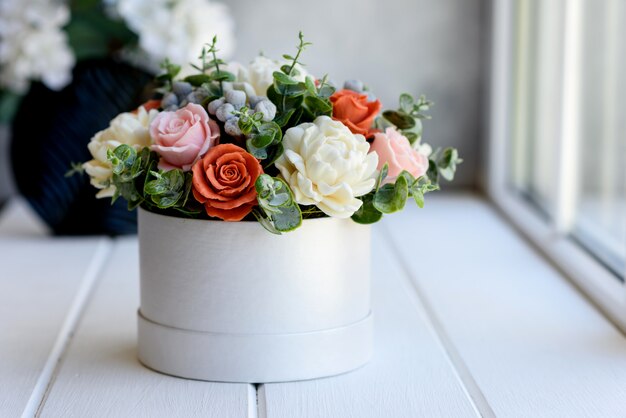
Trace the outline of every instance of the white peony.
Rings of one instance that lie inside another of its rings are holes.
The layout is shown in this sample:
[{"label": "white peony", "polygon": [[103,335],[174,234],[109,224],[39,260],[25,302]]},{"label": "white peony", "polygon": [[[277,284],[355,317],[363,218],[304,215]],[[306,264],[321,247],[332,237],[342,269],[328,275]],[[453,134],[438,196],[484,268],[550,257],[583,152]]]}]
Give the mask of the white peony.
[{"label": "white peony", "polygon": [[[257,96],[267,96],[267,90],[273,83],[273,73],[280,70],[281,65],[289,64],[287,62],[274,60],[260,55],[255,58],[248,66],[244,66],[238,63],[230,63],[228,70],[232,72],[237,76],[237,80],[241,82],[245,82],[252,86]],[[308,72],[299,64],[294,67],[298,70],[299,74],[293,77],[295,79],[299,81],[304,82]]]},{"label": "white peony", "polygon": [[304,205],[315,205],[329,216],[340,218],[348,218],[361,207],[362,201],[356,198],[370,192],[374,187],[378,157],[376,153],[368,153],[370,146],[362,135],[352,133],[345,125],[326,116],[320,116],[312,123],[304,123],[287,130],[283,139],[284,152],[275,163],[281,174],[293,190],[297,203]]},{"label": "white peony", "polygon": [[31,80],[41,81],[51,89],[59,89],[71,82],[71,72],[75,62],[75,58],[69,46],[67,36],[62,29],[69,21],[70,13],[68,6],[62,2],[52,2],[48,0],[1,0],[0,5],[0,86],[19,93],[25,92],[28,88]]},{"label": "white peony", "polygon": [[159,112],[153,109],[148,112],[144,107],[140,107],[136,113],[122,113],[113,119],[108,128],[95,134],[88,145],[89,150],[94,159],[83,164],[84,169],[90,177],[91,184],[100,190],[95,197],[101,198],[114,196],[115,188],[111,183],[112,167],[107,158],[107,150],[113,150],[118,146],[124,144],[129,145],[138,150],[151,145],[151,138],[149,132],[149,125]]},{"label": "white peony", "polygon": [[154,63],[159,63],[167,57],[173,62],[184,66],[191,62],[197,63],[199,54],[206,43],[210,43],[215,34],[218,39],[219,56],[226,58],[230,56],[234,49],[234,21],[226,5],[206,0],[117,0],[116,11],[124,20],[131,30],[138,34],[140,47],[150,56]]}]

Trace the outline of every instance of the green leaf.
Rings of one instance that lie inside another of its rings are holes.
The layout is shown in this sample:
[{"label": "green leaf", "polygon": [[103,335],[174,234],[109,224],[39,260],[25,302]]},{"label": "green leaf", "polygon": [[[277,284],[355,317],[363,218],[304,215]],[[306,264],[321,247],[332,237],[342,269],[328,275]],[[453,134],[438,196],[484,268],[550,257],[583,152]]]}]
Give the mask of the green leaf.
[{"label": "green leaf", "polygon": [[319,116],[325,115],[329,117],[332,113],[332,106],[331,102],[327,99],[322,99],[316,96],[306,96],[304,99],[304,104],[311,115],[313,119]]},{"label": "green leaf", "polygon": [[392,109],[387,111],[383,112],[383,117],[393,124],[399,129],[403,130],[412,128],[416,125],[415,119],[411,116],[403,112],[393,111]]},{"label": "green leaf", "polygon": [[151,172],[155,179],[147,182],[144,187],[144,191],[159,208],[164,209],[175,206],[179,201],[185,192],[186,178],[182,170],[176,169],[167,171]]},{"label": "green leaf", "polygon": [[313,95],[317,95],[317,90],[313,80],[310,76],[306,76],[305,81],[305,85],[309,94]]},{"label": "green leaf", "polygon": [[375,192],[373,202],[374,207],[381,212],[388,214],[396,212],[404,208],[408,195],[408,186],[406,178],[400,175],[396,180],[395,184],[386,184],[381,187]]},{"label": "green leaf", "polygon": [[274,83],[275,86],[278,85],[288,86],[293,85],[297,85],[299,82],[286,74],[285,73],[277,71],[273,73]]},{"label": "green leaf", "polygon": [[375,190],[378,190],[387,176],[388,174],[388,163],[385,163],[382,168],[379,174],[376,184]]},{"label": "green leaf", "polygon": [[458,157],[458,151],[454,148],[446,148],[443,152],[441,158],[437,162],[437,167],[441,176],[448,181],[453,181],[456,170],[457,165],[464,161]]},{"label": "green leaf", "polygon": [[262,213],[256,209],[253,209],[252,212],[253,215],[260,224],[268,231],[273,234],[280,235],[281,235],[281,232],[276,229],[270,219]]},{"label": "green leaf", "polygon": [[363,202],[362,206],[353,214],[351,218],[356,222],[362,224],[371,224],[377,222],[381,219],[383,215],[380,211],[376,209],[373,203],[374,193],[370,193],[360,198]]},{"label": "green leaf", "polygon": [[209,83],[214,80],[213,79],[211,75],[205,74],[193,74],[195,75],[191,75],[184,78],[184,81],[189,83],[193,86],[200,86],[205,83]]},{"label": "green leaf", "polygon": [[430,181],[435,184],[438,184],[438,172],[437,163],[433,159],[429,159],[429,166],[426,174]]},{"label": "green leaf", "polygon": [[[112,166],[112,170],[114,174],[121,175],[126,173],[124,171],[131,170],[135,162],[137,155],[136,150],[130,146],[125,144],[121,144],[112,151],[107,149],[107,159],[111,162]],[[128,173],[127,175],[129,178],[133,178]]]},{"label": "green leaf", "polygon": [[278,124],[281,128],[286,126],[288,123],[291,117],[293,116],[296,111],[296,109],[291,109],[281,114],[277,117],[273,121]]},{"label": "green leaf", "polygon": [[270,176],[262,173],[256,181],[255,186],[257,193],[257,198],[259,205],[273,226],[277,231],[284,232],[293,230],[300,226],[302,222],[302,214],[299,205],[294,201],[292,192],[288,185],[282,179]]},{"label": "green leaf", "polygon": [[400,105],[400,109],[407,113],[407,114],[411,112],[415,103],[414,99],[410,94],[404,93],[400,95],[399,101]]},{"label": "green leaf", "polygon": [[236,76],[233,73],[221,70],[219,72],[215,71],[210,74],[210,78],[215,81],[221,82],[222,81],[232,82],[236,80]]}]

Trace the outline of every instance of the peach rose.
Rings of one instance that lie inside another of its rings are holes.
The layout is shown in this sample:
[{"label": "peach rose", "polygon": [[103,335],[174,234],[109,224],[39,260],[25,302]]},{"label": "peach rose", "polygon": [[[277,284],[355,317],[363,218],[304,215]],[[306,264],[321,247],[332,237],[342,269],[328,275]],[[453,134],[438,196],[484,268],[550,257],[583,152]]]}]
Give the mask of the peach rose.
[{"label": "peach rose", "polygon": [[183,108],[176,111],[163,111],[153,120],[150,126],[150,132],[153,142],[151,150],[156,151],[161,157],[157,168],[164,170],[179,168],[185,171],[189,171],[194,163],[200,159],[219,139],[220,131],[218,126],[209,116],[202,106],[190,103]]},{"label": "peach rose", "polygon": [[366,95],[355,92],[351,90],[343,89],[333,94],[330,99],[333,105],[333,119],[340,121],[349,128],[352,133],[371,137],[374,132],[371,128],[375,118],[380,111],[382,106],[379,100],[372,101],[368,101]]},{"label": "peach rose", "polygon": [[233,144],[223,144],[212,147],[193,167],[192,189],[195,199],[204,205],[207,214],[212,217],[216,217],[228,221],[239,221],[251,212],[252,208],[257,204],[257,194],[255,188],[255,182],[263,171],[259,161],[245,150]]},{"label": "peach rose", "polygon": [[417,178],[423,175],[427,172],[429,164],[428,157],[412,147],[408,139],[393,128],[387,128],[384,133],[375,133],[373,142],[370,147],[370,152],[375,152],[378,156],[378,170],[381,170],[386,162],[388,165],[388,175],[383,183],[393,183],[403,170],[409,172],[413,177]]}]

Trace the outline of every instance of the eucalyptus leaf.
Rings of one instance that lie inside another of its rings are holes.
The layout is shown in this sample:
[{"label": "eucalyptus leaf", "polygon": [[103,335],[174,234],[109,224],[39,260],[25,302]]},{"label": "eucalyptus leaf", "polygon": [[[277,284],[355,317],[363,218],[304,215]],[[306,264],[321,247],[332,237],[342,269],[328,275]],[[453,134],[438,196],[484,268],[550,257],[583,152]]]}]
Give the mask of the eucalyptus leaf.
[{"label": "eucalyptus leaf", "polygon": [[300,226],[302,222],[302,214],[299,205],[294,201],[292,192],[288,185],[282,179],[273,177],[266,174],[262,174],[258,178],[255,184],[259,206],[263,211],[273,226],[277,231],[284,232],[293,230]]},{"label": "eucalyptus leaf", "polygon": [[371,224],[377,222],[382,218],[383,214],[377,209],[373,206],[374,193],[370,193],[360,198],[363,202],[362,206],[353,214],[351,218],[356,222],[362,224]]},{"label": "eucalyptus leaf", "polygon": [[399,129],[403,130],[413,128],[415,125],[415,119],[411,116],[403,112],[389,110],[384,112],[383,113],[383,117],[393,124]]},{"label": "eucalyptus leaf", "polygon": [[214,80],[213,79],[210,75],[204,74],[193,74],[195,75],[191,75],[184,78],[184,81],[189,83],[193,86],[197,86],[196,87],[200,86],[205,83],[209,83]]},{"label": "eucalyptus leaf", "polygon": [[383,213],[390,214],[402,210],[405,206],[408,195],[408,185],[405,177],[399,176],[396,180],[394,184],[388,183],[379,188],[374,194],[373,205],[376,209]]}]

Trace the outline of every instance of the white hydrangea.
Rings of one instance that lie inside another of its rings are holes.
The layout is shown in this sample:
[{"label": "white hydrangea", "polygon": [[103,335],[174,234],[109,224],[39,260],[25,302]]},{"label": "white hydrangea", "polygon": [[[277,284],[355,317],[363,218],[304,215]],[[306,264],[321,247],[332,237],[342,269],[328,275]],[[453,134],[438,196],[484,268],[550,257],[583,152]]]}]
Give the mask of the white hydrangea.
[{"label": "white hydrangea", "polygon": [[348,218],[361,207],[362,201],[356,198],[370,192],[374,188],[378,157],[376,153],[369,153],[370,146],[362,135],[352,133],[345,125],[326,116],[320,116],[312,123],[303,123],[286,131],[282,142],[285,150],[275,163],[281,174],[293,191],[296,202],[303,205],[315,205],[330,217]]},{"label": "white hydrangea", "polygon": [[[238,63],[230,63],[227,69],[235,74],[238,81],[247,83],[254,89],[256,96],[266,96],[268,87],[273,84],[273,72],[280,71],[280,67],[289,63],[286,61],[279,61],[260,55],[246,66]],[[306,70],[301,65],[297,64],[295,68],[299,72],[293,79],[303,82],[308,74]]]},{"label": "white hydrangea", "polygon": [[41,81],[51,89],[61,89],[71,81],[71,72],[75,62],[75,58],[68,44],[67,34],[61,29],[69,22],[70,12],[66,2],[44,0],[1,0],[0,5],[0,86],[19,93],[23,93],[28,89],[31,80]]},{"label": "white hydrangea", "polygon": [[218,38],[219,57],[227,58],[232,54],[235,45],[234,36],[234,22],[226,5],[206,0],[118,0],[116,6],[117,14],[122,17],[130,29],[139,35],[139,45],[152,59],[157,64],[167,57],[173,62],[184,66],[191,62],[197,63],[199,53],[204,45],[210,42],[215,34]]}]

